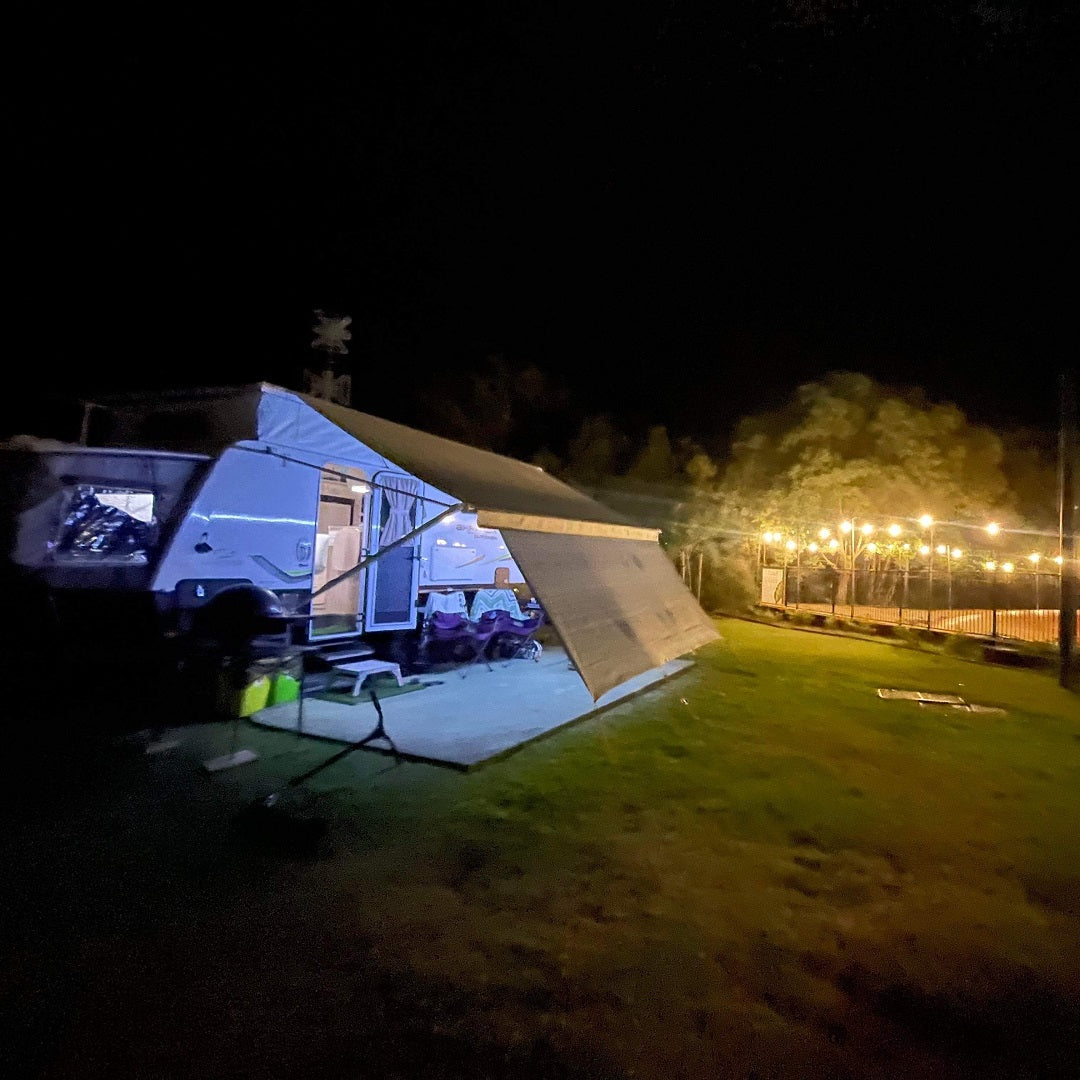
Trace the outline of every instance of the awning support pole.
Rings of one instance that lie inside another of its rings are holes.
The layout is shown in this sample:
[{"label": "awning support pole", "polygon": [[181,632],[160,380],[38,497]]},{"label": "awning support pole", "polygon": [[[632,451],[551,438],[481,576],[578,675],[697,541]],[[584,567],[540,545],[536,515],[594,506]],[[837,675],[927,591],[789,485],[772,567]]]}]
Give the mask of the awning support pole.
[{"label": "awning support pole", "polygon": [[312,600],[335,586],[339,583],[357,574],[369,565],[391,551],[410,542],[417,536],[435,525],[450,514],[464,509],[464,503],[458,503],[448,507],[435,517],[407,533],[392,543],[372,554],[360,560],[356,565],[325,584],[310,595]]}]

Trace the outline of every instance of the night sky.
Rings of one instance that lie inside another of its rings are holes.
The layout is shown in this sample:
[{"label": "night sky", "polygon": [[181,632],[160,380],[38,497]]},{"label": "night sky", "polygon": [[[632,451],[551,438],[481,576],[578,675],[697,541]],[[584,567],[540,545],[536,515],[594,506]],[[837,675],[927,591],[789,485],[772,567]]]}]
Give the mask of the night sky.
[{"label": "night sky", "polygon": [[[354,406],[409,423],[419,387],[480,368],[490,354],[538,367],[570,388],[575,410],[612,413],[630,426],[656,422],[720,446],[737,417],[779,404],[797,384],[839,367],[925,388],[986,424],[1056,426],[1060,372],[1076,364],[1077,32],[1069,4],[815,1],[707,4],[666,1],[634,4],[352,5],[351,14],[262,13],[255,19],[176,6],[130,20],[101,7],[28,6],[8,22],[18,92],[8,101],[14,151],[9,157],[8,249],[14,272],[10,363],[49,401],[123,390],[272,381],[299,388],[310,350],[313,308],[352,315]],[[31,413],[7,401],[6,433],[29,426]]]}]

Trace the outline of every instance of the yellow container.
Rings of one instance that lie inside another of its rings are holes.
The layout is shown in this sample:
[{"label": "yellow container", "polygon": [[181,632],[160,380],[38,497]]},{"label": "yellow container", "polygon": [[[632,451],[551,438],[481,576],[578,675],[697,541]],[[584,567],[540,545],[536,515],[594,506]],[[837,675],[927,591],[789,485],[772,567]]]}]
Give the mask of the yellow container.
[{"label": "yellow container", "polygon": [[266,676],[261,676],[246,686],[239,696],[239,704],[237,715],[241,717],[247,717],[267,706],[270,688],[270,679]]},{"label": "yellow container", "polygon": [[219,682],[218,701],[221,714],[233,717],[247,717],[267,706],[270,689],[270,677],[260,675],[240,690],[230,685],[228,677],[221,678]]}]

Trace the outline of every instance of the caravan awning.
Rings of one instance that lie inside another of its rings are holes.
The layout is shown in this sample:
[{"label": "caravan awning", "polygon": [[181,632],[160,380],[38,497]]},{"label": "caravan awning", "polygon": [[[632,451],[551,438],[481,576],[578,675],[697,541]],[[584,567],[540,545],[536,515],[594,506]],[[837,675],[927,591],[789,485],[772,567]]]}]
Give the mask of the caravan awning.
[{"label": "caravan awning", "polygon": [[534,466],[299,394],[315,410],[368,446],[423,479],[473,506],[481,526],[499,529],[513,557],[556,628],[594,700],[622,682],[717,639],[718,634],[659,545],[657,530],[638,527],[602,504]]},{"label": "caravan awning", "polygon": [[473,510],[511,513],[573,521],[626,525],[625,519],[602,504],[546,473],[542,468],[302,394],[295,394],[314,410],[382,456],[438,488],[469,504]]}]

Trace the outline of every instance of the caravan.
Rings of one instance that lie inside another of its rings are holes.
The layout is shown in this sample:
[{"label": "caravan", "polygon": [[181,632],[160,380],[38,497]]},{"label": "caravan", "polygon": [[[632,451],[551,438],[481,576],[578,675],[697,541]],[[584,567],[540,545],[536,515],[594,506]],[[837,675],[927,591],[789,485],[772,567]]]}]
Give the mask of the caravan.
[{"label": "caravan", "polygon": [[40,498],[21,510],[13,554],[15,564],[34,572],[62,597],[69,616],[81,607],[89,629],[100,623],[93,615],[105,592],[129,596],[129,614],[145,631],[182,636],[192,625],[192,615],[223,589],[243,584],[274,591],[291,614],[308,613],[303,629],[308,640],[342,640],[372,633],[415,629],[428,591],[489,589],[497,579],[521,591],[526,582],[497,530],[478,526],[476,513],[459,506],[451,497],[358,446],[352,457],[327,460],[289,445],[231,446],[214,455],[148,449],[98,448],[22,438],[5,449],[5,470],[23,492],[35,491]]}]

